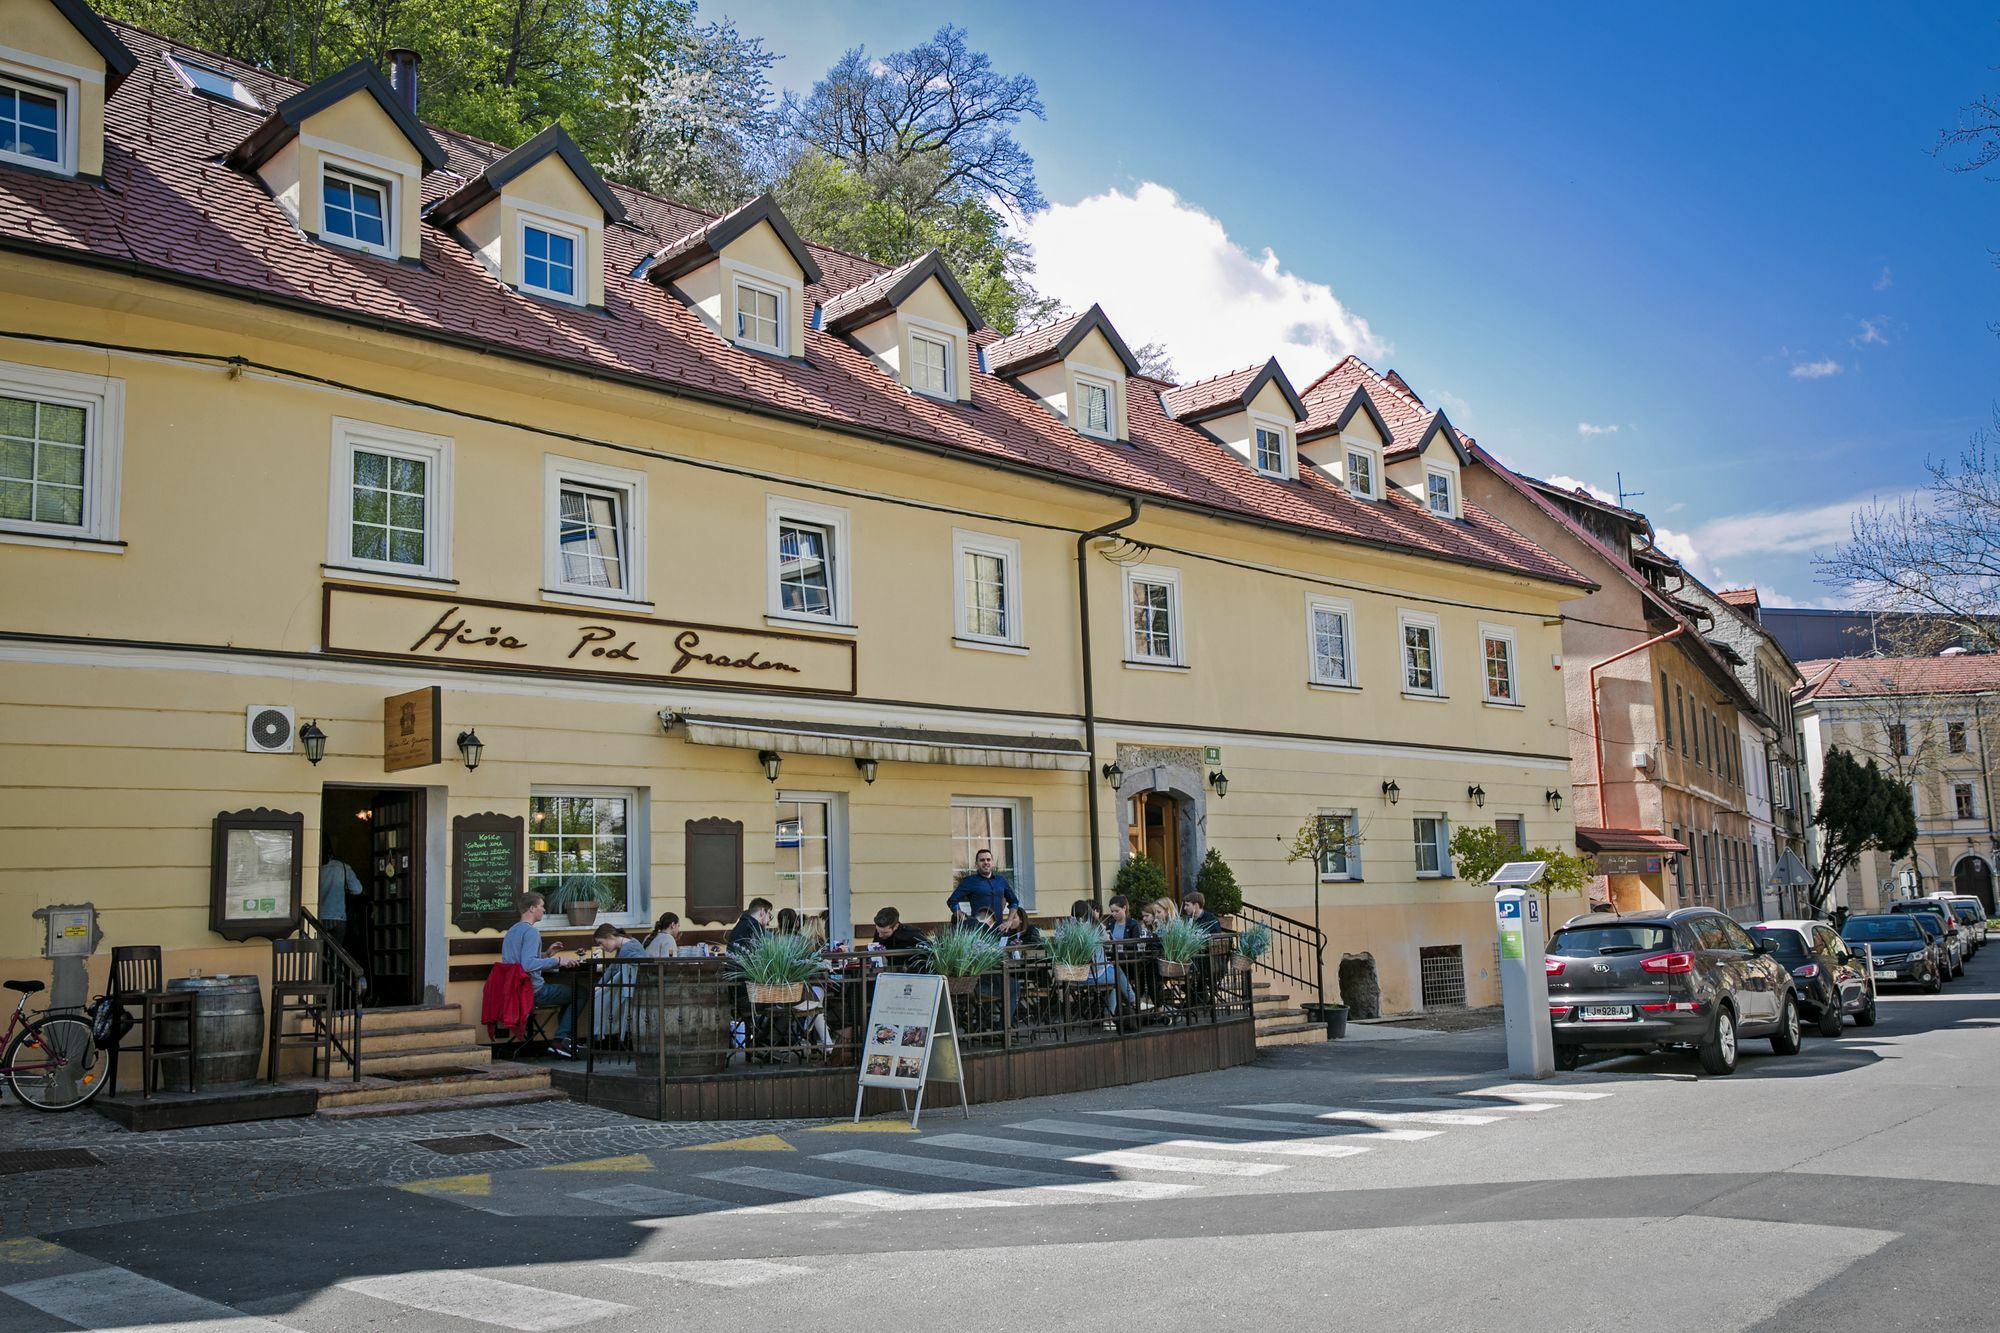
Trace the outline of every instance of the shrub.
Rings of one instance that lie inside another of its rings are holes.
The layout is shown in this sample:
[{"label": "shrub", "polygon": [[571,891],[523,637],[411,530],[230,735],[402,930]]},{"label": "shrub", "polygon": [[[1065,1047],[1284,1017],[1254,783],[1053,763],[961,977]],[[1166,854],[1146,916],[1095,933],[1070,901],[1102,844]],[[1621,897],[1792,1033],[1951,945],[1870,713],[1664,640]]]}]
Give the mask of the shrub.
[{"label": "shrub", "polygon": [[772,932],[763,935],[753,942],[734,949],[728,954],[727,973],[732,979],[759,985],[788,985],[812,980],[821,972],[823,965],[814,942],[805,936]]},{"label": "shrub", "polygon": [[1114,893],[1126,896],[1136,911],[1156,899],[1172,896],[1162,868],[1141,852],[1130,857],[1120,868],[1114,881]]},{"label": "shrub", "polygon": [[1215,848],[1210,846],[1197,873],[1195,887],[1203,896],[1207,910],[1220,918],[1240,913],[1243,900],[1241,891],[1231,868]]},{"label": "shrub", "polygon": [[1161,956],[1166,962],[1188,963],[1206,950],[1209,932],[1189,917],[1177,916],[1168,922],[1155,933]]},{"label": "shrub", "polygon": [[1103,934],[1099,927],[1088,921],[1071,917],[1063,919],[1043,938],[1048,959],[1053,964],[1076,966],[1089,965],[1096,962],[1103,940]]},{"label": "shrub", "polygon": [[1262,957],[1270,951],[1273,941],[1272,932],[1268,926],[1260,922],[1248,924],[1238,931],[1236,938],[1236,952],[1247,958],[1254,960]]},{"label": "shrub", "polygon": [[967,977],[980,975],[998,965],[1004,952],[1003,940],[996,933],[983,928],[953,926],[940,931],[925,942],[922,948],[932,974],[948,977]]}]

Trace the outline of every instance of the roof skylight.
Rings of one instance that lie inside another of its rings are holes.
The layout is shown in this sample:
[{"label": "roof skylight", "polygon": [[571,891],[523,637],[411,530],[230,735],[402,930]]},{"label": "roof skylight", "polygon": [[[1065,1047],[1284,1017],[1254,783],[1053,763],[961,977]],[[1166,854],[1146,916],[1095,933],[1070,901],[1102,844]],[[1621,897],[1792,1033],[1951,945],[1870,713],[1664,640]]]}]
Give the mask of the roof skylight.
[{"label": "roof skylight", "polygon": [[263,110],[262,103],[236,78],[222,71],[205,66],[180,56],[170,55],[167,60],[190,89],[254,110]]}]

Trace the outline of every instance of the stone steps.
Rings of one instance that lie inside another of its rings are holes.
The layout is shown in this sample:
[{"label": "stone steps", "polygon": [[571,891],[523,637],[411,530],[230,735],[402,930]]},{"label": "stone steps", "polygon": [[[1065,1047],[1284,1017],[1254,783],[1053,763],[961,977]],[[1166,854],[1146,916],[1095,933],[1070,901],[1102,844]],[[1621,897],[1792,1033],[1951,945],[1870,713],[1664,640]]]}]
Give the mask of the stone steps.
[{"label": "stone steps", "polygon": [[368,1107],[379,1108],[421,1103],[424,1110],[448,1109],[460,1104],[492,1104],[471,1099],[520,1094],[551,1094],[549,1071],[512,1062],[494,1061],[481,1068],[434,1075],[392,1079],[368,1072],[370,1065],[364,1060],[364,1077],[358,1082],[336,1078],[320,1089],[318,1107],[321,1112]]},{"label": "stone steps", "polygon": [[1325,1024],[1307,1021],[1302,1009],[1293,1003],[1290,994],[1273,992],[1269,983],[1258,982],[1255,1000],[1255,1035],[1258,1048],[1320,1043],[1325,1041]]},{"label": "stone steps", "polygon": [[566,1094],[549,1085],[512,1092],[466,1093],[432,1098],[330,1105],[322,1104],[317,1113],[320,1118],[336,1121],[461,1110],[503,1107],[566,1099]]}]

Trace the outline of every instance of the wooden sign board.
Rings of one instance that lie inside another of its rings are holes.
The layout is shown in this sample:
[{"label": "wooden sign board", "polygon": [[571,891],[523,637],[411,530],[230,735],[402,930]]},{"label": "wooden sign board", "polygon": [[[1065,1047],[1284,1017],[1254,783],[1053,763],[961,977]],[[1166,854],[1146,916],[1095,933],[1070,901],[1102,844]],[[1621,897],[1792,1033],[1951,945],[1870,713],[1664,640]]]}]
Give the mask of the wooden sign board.
[{"label": "wooden sign board", "polygon": [[925,1085],[930,1079],[958,1084],[963,1112],[970,1119],[952,1006],[942,976],[885,972],[877,977],[866,1027],[857,1084],[854,1118],[858,1123],[863,1095],[868,1087],[896,1088],[909,1108],[908,1091],[917,1092],[911,1123],[914,1128],[920,1116]]},{"label": "wooden sign board", "polygon": [[518,917],[518,900],[524,889],[524,819],[488,813],[454,817],[451,836],[453,920],[462,930],[507,929]]},{"label": "wooden sign board", "polygon": [[441,760],[441,688],[432,686],[385,698],[384,710],[384,767],[386,772],[396,772],[436,764]]},{"label": "wooden sign board", "polygon": [[1601,874],[1617,874],[1638,875],[1659,873],[1662,868],[1662,857],[1657,854],[1626,852],[1600,852],[1595,855],[1596,870]]}]

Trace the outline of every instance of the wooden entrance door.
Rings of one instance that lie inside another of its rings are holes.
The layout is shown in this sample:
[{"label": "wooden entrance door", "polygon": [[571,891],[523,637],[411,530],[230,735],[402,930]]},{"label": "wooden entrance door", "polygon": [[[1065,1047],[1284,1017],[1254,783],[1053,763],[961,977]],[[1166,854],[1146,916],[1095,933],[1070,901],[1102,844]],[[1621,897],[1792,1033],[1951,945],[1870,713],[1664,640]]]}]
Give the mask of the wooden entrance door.
[{"label": "wooden entrance door", "polygon": [[[1169,793],[1154,791],[1141,794],[1133,799],[1132,822],[1128,831],[1130,848],[1135,853],[1144,855],[1161,868],[1171,895],[1177,900],[1181,892],[1179,856],[1181,801]],[[1135,913],[1144,904],[1133,904]]]},{"label": "wooden entrance door", "polygon": [[1991,865],[1984,858],[1977,856],[1966,856],[1955,866],[1954,889],[1956,893],[1978,897],[1990,919],[1995,913],[1994,877]]},{"label": "wooden entrance door", "polygon": [[425,893],[423,842],[423,792],[402,790],[374,792],[370,808],[370,860],[368,868],[368,937],[365,964],[369,979],[368,1003],[381,1007],[421,1004],[424,992]]}]

